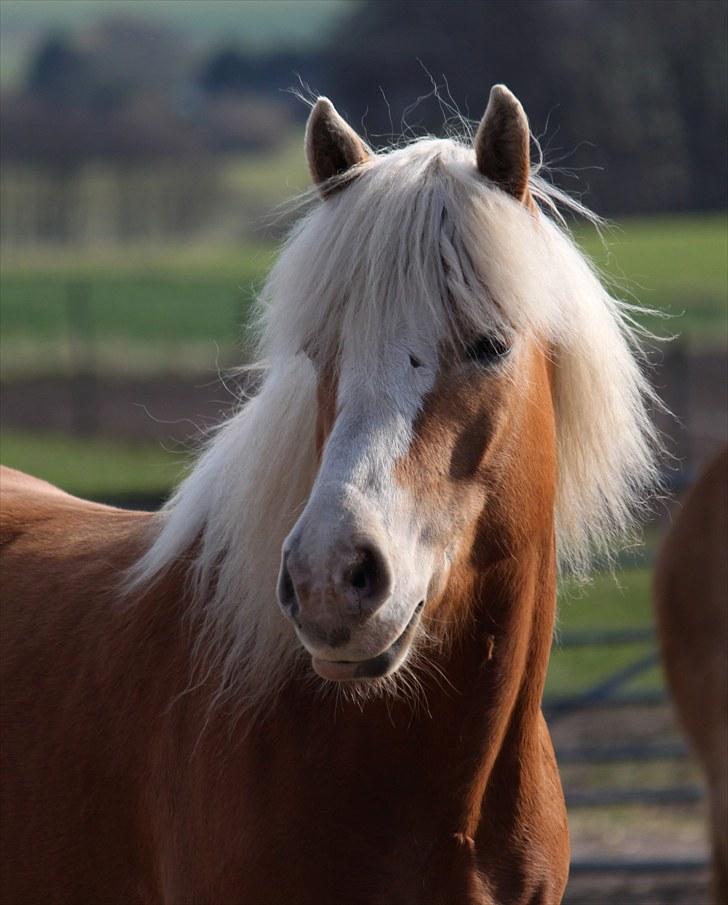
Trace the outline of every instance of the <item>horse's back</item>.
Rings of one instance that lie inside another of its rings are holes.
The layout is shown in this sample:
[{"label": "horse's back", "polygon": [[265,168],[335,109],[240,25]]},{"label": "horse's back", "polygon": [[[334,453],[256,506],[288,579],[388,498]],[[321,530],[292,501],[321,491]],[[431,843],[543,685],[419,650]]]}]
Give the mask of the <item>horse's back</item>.
[{"label": "horse's back", "polygon": [[[118,549],[122,558],[127,547],[131,553],[135,547],[138,551],[144,524],[150,519],[150,513],[126,511],[77,498],[42,480],[5,466],[0,466],[0,555],[8,570],[4,576],[6,590],[13,587],[14,580],[22,580],[22,569],[15,570],[24,558],[26,567],[33,568],[32,557],[38,558],[44,565],[83,553],[92,560],[99,549],[108,548],[110,541],[120,545]],[[42,574],[35,574],[34,578],[42,580]],[[70,576],[77,584],[78,576]],[[113,560],[107,560],[108,565],[113,565]]]},{"label": "horse's back", "polygon": [[656,613],[666,676],[678,714],[706,773],[710,791],[717,884],[722,895],[728,895],[728,495],[728,447],[705,470],[687,496],[663,544],[657,563],[654,582]]},{"label": "horse's back", "polygon": [[84,522],[99,524],[104,521],[111,527],[116,522],[119,526],[150,517],[148,513],[129,512],[78,498],[69,494],[46,481],[0,464],[0,545],[4,548],[21,536],[31,534],[35,528],[44,526],[48,528],[55,523],[65,523],[69,530],[65,532],[66,540],[73,542],[73,528],[82,526]]},{"label": "horse's back", "polygon": [[[38,479],[6,468],[0,471],[0,587],[2,594],[2,628],[0,632],[0,658],[2,733],[2,826],[2,872],[1,901],[87,901],[109,897],[93,864],[100,865],[113,885],[112,875],[135,860],[125,850],[124,838],[131,838],[132,803],[115,802],[122,790],[113,791],[123,773],[120,755],[113,750],[114,716],[119,702],[113,697],[132,661],[124,644],[124,612],[119,593],[123,573],[141,550],[149,514],[126,512],[77,499]],[[117,838],[113,838],[101,811],[110,811],[114,801]]]},{"label": "horse's back", "polygon": [[12,469],[0,466],[0,586],[2,590],[3,668],[17,645],[30,630],[42,629],[43,624],[69,620],[68,629],[99,597],[112,595],[114,586],[118,586],[122,572],[142,550],[144,531],[151,514],[120,510],[74,497],[46,482]]},{"label": "horse's back", "polygon": [[68,496],[64,491],[44,480],[7,466],[0,465],[0,491],[5,499],[36,494],[46,494]]}]

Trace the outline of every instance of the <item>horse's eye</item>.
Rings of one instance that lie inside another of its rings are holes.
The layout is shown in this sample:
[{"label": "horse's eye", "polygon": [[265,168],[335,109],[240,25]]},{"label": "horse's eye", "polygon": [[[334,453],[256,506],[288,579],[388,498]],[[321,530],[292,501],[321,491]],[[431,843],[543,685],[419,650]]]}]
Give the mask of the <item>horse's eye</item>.
[{"label": "horse's eye", "polygon": [[473,340],[466,348],[467,357],[472,361],[484,365],[491,364],[507,355],[511,348],[501,339],[493,335],[482,335]]}]

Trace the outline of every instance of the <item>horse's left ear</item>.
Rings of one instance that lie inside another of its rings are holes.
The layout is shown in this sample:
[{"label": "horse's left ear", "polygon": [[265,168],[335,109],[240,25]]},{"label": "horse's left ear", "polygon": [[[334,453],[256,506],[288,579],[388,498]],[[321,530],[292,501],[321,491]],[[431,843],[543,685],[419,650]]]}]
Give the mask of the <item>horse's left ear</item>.
[{"label": "horse's left ear", "polygon": [[474,142],[478,171],[520,202],[529,203],[528,181],[530,168],[530,135],[527,117],[520,102],[505,85],[497,84],[492,87],[487,107],[476,134]]},{"label": "horse's left ear", "polygon": [[325,184],[333,177],[342,175],[355,166],[364,162],[372,156],[372,152],[358,135],[338,113],[327,97],[320,97],[311,111],[306,128],[305,143],[309,168],[314,182],[321,187],[324,198],[338,187],[336,183],[327,189]]}]

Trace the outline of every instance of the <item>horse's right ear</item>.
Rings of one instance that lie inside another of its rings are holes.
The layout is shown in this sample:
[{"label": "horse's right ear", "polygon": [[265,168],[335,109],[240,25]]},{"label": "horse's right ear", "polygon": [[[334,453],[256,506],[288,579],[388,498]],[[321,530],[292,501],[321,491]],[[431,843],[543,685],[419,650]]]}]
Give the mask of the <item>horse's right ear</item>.
[{"label": "horse's right ear", "polygon": [[321,187],[321,194],[325,197],[335,191],[343,184],[335,182],[327,188],[327,182],[334,177],[343,175],[354,166],[363,163],[371,157],[372,153],[365,143],[338,113],[327,97],[320,97],[311,111],[306,128],[305,142],[308,164],[314,183]]},{"label": "horse's right ear", "polygon": [[505,85],[497,84],[491,90],[487,108],[477,131],[474,142],[478,171],[493,183],[519,201],[528,204],[529,198],[528,184],[530,169],[530,135],[527,117],[519,101]]}]

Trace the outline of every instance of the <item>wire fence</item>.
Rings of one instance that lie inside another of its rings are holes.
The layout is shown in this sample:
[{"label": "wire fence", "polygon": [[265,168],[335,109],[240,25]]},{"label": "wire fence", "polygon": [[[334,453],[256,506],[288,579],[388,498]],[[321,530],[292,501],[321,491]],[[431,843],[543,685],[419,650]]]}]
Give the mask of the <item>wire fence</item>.
[{"label": "wire fence", "polygon": [[[543,707],[548,724],[552,729],[564,718],[578,714],[585,715],[599,707],[651,707],[666,704],[667,698],[662,689],[625,693],[624,686],[658,666],[659,658],[653,629],[647,627],[635,629],[602,629],[565,633],[558,642],[561,649],[610,646],[648,642],[651,649],[602,679],[572,695],[546,697]],[[630,787],[598,786],[587,790],[570,788],[567,782],[565,789],[567,808],[571,811],[579,809],[633,806],[670,807],[700,803],[704,797],[703,787],[693,784],[674,784],[654,786],[634,785]],[[690,757],[687,747],[681,742],[664,743],[625,741],[618,738],[608,744],[572,746],[556,749],[557,761],[561,767],[580,765],[598,767],[606,764],[635,763],[647,764],[662,761],[685,761]],[[570,874],[659,874],[663,873],[705,871],[709,866],[708,858],[630,858],[629,857],[579,858],[572,861]]]},{"label": "wire fence", "polygon": [[[63,383],[68,430],[85,437],[106,430],[111,419],[104,404],[109,379],[152,379],[172,374],[182,379],[211,374],[245,362],[251,355],[250,336],[243,327],[251,321],[251,307],[266,262],[263,256],[247,262],[247,277],[237,282],[228,276],[195,277],[99,271],[98,276],[60,280],[53,273],[3,274],[1,302],[2,330],[0,337],[0,363],[4,383],[22,381],[43,374]],[[691,478],[694,468],[728,433],[725,392],[725,353],[696,354],[683,342],[668,343],[656,356],[651,376],[660,396],[675,417],[656,410],[655,417],[675,463],[680,463],[680,475],[671,467],[666,472],[668,486],[673,489]]]}]

